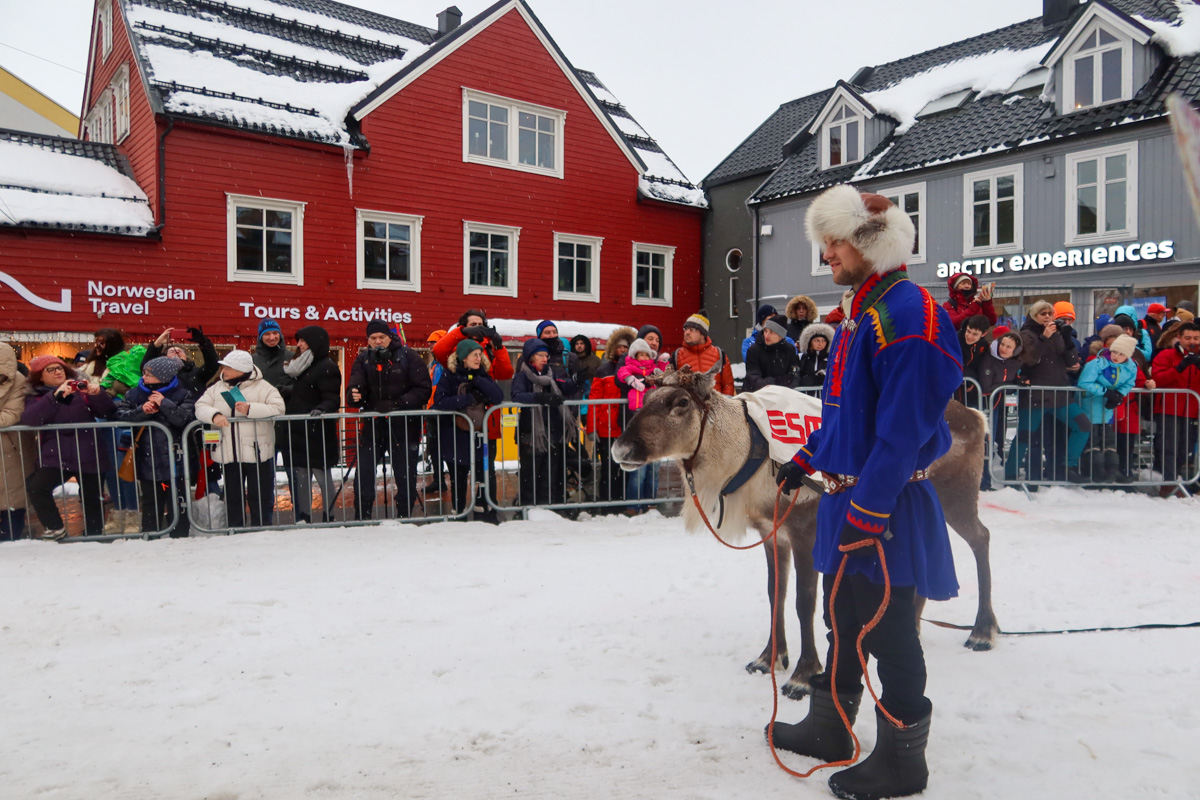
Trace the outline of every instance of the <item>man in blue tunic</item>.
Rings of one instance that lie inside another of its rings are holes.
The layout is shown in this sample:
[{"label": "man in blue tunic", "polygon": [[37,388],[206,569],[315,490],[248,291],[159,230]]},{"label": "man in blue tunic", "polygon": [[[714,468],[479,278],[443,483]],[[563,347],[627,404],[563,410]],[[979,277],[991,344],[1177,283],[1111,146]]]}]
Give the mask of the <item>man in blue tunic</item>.
[{"label": "man in blue tunic", "polygon": [[[798,724],[776,723],[772,736],[777,747],[829,761],[850,759],[854,747],[833,703],[833,688],[853,724],[862,696],[862,672],[855,641],[884,599],[884,578],[875,543],[881,543],[892,586],[890,602],[879,624],[864,638],[864,652],[877,659],[882,708],[903,725],[898,728],[877,708],[877,744],[866,760],[831,777],[828,785],[837,797],[865,800],[912,795],[925,789],[928,775],[924,754],[933,705],[925,696],[926,668],[916,625],[915,598],[946,599],[956,595],[958,589],[942,507],[925,471],[950,448],[951,436],[943,413],[961,381],[961,356],[956,333],[945,310],[907,276],[905,263],[912,251],[915,233],[909,217],[885,198],[842,185],[815,198],[806,218],[807,235],[822,246],[836,283],[853,288],[843,306],[846,317],[836,333],[824,388],[822,426],[778,473],[780,485],[792,492],[809,476],[822,471],[828,487],[819,504],[814,562],[824,576],[825,622],[831,629],[825,673],[813,677],[809,716]],[[832,582],[844,555],[848,556],[845,575],[830,609]],[[834,660],[834,623],[838,633],[837,678],[831,681]]]}]

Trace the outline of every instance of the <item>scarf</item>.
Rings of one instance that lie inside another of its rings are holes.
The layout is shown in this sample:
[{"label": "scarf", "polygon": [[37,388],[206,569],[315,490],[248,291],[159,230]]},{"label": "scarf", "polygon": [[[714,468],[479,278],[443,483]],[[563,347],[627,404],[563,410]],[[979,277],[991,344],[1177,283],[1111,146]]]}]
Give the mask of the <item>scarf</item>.
[{"label": "scarf", "polygon": [[147,385],[144,380],[139,380],[138,387],[147,393],[147,396],[154,392],[158,392],[164,395],[171,390],[175,388],[179,385],[178,376],[174,376],[168,384],[158,384],[151,386]]},{"label": "scarf", "polygon": [[[541,413],[541,409],[535,409],[532,415],[535,452],[547,452],[549,448],[549,437],[547,425],[551,411],[545,414]],[[533,384],[535,392],[548,392],[562,396],[561,392],[551,372],[542,375],[533,371],[528,365],[523,363],[520,370]],[[559,406],[558,411],[562,416],[565,428],[569,431],[577,425],[574,416],[566,406]]]},{"label": "scarf", "polygon": [[297,378],[306,370],[310,367],[314,359],[313,351],[308,349],[284,364],[284,372],[291,377]]}]

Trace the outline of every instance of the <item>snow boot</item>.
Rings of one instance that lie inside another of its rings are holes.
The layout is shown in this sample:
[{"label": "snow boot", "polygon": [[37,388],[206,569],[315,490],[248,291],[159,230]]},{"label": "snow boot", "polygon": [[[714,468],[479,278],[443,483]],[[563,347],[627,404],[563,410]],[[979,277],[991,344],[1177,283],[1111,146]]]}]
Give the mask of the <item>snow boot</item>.
[{"label": "snow boot", "polygon": [[[837,710],[832,693],[828,687],[813,682],[809,713],[799,724],[775,723],[773,730],[773,741],[776,748],[815,758],[827,763],[850,759],[854,753],[853,741]],[[861,702],[863,690],[861,686],[853,694],[841,692],[840,700],[851,726],[854,724]]]},{"label": "snow boot", "polygon": [[857,765],[835,774],[829,780],[829,787],[835,796],[849,800],[877,800],[881,798],[904,797],[922,792],[927,787],[928,775],[925,753],[931,717],[931,711],[918,721],[902,728],[895,728],[877,708],[877,742],[874,750],[867,758]]}]

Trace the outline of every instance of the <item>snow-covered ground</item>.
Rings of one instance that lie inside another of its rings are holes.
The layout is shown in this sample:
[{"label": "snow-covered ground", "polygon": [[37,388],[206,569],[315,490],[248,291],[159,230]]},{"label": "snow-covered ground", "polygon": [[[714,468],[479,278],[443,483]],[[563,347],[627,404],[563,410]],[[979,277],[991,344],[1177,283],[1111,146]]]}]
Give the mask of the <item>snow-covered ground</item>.
[{"label": "snow-covered ground", "polygon": [[[823,798],[827,771],[802,782],[775,767],[762,735],[773,701],[768,678],[742,669],[763,647],[767,618],[762,554],[734,552],[653,514],[573,523],[542,515],[536,521],[262,533],[186,540],[63,545],[24,541],[0,546],[0,689],[4,713],[0,792],[4,798],[203,798],[230,800],[265,798]],[[935,713],[929,751],[931,799],[1198,797],[1200,629],[1000,638],[995,651],[977,654],[961,647],[966,633],[923,627]],[[983,516],[992,531],[996,610],[1007,630],[1190,622],[1200,618],[1199,502],[1057,488],[1028,499],[1012,489],[986,495]],[[962,597],[927,607],[926,617],[968,623],[974,615],[974,574],[968,549],[955,539]],[[873,715],[864,712],[857,729],[867,748],[874,742]],[[795,721],[807,704],[781,699],[781,719]],[[807,769],[812,761],[783,753],[792,768]]]}]

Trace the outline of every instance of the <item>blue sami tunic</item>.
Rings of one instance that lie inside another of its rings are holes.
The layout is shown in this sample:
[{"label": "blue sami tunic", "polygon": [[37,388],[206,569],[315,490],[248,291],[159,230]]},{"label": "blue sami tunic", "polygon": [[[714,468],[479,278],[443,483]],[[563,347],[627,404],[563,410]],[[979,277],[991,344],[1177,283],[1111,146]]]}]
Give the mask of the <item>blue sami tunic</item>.
[{"label": "blue sami tunic", "polygon": [[[825,386],[821,424],[792,460],[811,473],[817,471],[859,476],[858,484],[836,494],[825,494],[820,501],[814,559],[818,571],[835,574],[844,555],[838,550],[840,533],[847,522],[873,535],[892,534],[882,542],[892,585],[913,586],[926,598],[940,600],[956,596],[958,588],[945,521],[937,493],[928,480],[908,482],[914,471],[927,468],[950,449],[951,435],[944,416],[947,403],[962,383],[961,352],[950,317],[925,290],[909,280],[904,266],[882,275],[873,275],[855,294],[849,316],[836,331]],[[878,559],[850,558],[845,572],[862,573],[874,583],[884,583]]]}]

